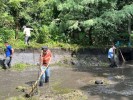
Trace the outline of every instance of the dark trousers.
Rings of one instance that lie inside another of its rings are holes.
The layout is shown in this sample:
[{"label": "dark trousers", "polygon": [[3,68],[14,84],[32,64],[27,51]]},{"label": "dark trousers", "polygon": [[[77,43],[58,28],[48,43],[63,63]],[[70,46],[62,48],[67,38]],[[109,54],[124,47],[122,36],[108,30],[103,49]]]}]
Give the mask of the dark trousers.
[{"label": "dark trousers", "polygon": [[117,67],[117,65],[114,59],[115,58],[108,58],[110,63],[109,67]]},{"label": "dark trousers", "polygon": [[25,44],[29,45],[30,36],[25,36]]}]

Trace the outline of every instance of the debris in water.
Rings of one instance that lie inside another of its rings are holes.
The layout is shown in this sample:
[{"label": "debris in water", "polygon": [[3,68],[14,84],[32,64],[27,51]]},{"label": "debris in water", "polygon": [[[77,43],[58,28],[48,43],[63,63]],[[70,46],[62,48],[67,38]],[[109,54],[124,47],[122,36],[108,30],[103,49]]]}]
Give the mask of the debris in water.
[{"label": "debris in water", "polygon": [[25,91],[27,88],[23,86],[19,86],[15,88],[19,91],[25,92]]},{"label": "debris in water", "polygon": [[114,77],[117,79],[125,79],[125,76],[123,75],[118,75]]},{"label": "debris in water", "polygon": [[103,84],[103,81],[101,80],[95,80],[95,84]]}]

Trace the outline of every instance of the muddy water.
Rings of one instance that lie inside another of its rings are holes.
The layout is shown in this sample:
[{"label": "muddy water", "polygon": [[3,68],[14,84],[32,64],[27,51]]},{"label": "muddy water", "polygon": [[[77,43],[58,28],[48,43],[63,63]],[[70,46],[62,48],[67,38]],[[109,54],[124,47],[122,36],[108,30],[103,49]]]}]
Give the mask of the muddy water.
[{"label": "muddy water", "polygon": [[18,92],[16,88],[19,86],[27,86],[28,84],[29,81],[30,83],[30,80],[35,79],[33,80],[37,79],[37,74],[36,70],[29,71],[31,70],[21,72],[17,72],[9,70],[3,70],[1,71],[0,72],[0,100],[5,100],[5,98],[8,98],[14,96],[21,95],[22,93],[23,92]]},{"label": "muddy water", "polygon": [[101,85],[90,85],[86,86],[83,88],[81,88],[87,91],[89,95],[98,96],[98,99],[96,100],[133,100],[133,76],[132,78],[133,74],[133,61],[129,61],[131,62],[126,62],[126,63],[116,68],[95,68],[88,72],[91,72],[97,76],[103,77],[106,78],[106,81],[110,81],[110,83]]},{"label": "muddy water", "polygon": [[[64,87],[75,89],[79,89],[85,91],[86,94],[90,100],[133,100],[133,70],[132,72],[133,66],[133,62],[131,61],[127,62],[116,68],[100,67],[88,67],[90,68],[84,67],[66,68],[59,66],[52,66],[51,69],[51,73],[50,84],[51,86],[56,83],[60,83],[61,86]],[[18,72],[10,70],[1,70],[0,73],[0,100],[14,96],[23,95],[23,93],[16,90],[17,85],[18,86],[28,86],[36,80],[38,75],[38,69],[37,67],[31,68],[21,72]],[[39,52],[31,53],[22,52],[20,53],[16,53],[14,54],[14,58],[12,64],[18,63],[22,63],[37,64],[39,55]],[[67,53],[59,53],[58,55],[54,55],[53,58],[52,63],[55,63],[64,58],[65,57],[61,55],[63,54],[66,58],[71,56]],[[104,80],[105,84],[101,85],[95,85],[93,81],[98,79],[99,80]],[[45,92],[47,91],[42,88],[40,88],[42,94],[47,93]],[[3,55],[1,55],[0,58],[3,58]]]}]

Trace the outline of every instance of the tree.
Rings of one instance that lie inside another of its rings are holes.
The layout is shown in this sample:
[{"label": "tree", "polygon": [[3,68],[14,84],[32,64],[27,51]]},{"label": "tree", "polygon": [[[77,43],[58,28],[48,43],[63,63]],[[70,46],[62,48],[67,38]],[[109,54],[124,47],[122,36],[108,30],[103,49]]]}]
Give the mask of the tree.
[{"label": "tree", "polygon": [[14,21],[15,29],[15,34],[16,32],[15,37],[16,39],[18,36],[18,32],[20,28],[20,22],[19,24],[20,18],[20,12],[22,12],[23,8],[22,10],[22,6],[21,3],[26,1],[24,0],[9,0],[7,4],[7,5],[9,8],[9,12],[12,16]]},{"label": "tree", "polygon": [[[71,34],[78,34],[78,38],[79,37],[85,32],[86,34],[82,39],[81,41],[86,39],[86,41],[88,36],[90,46],[93,42],[97,44],[101,43],[101,44],[113,41],[117,35],[117,26],[121,24],[124,24],[126,19],[132,18],[133,10],[132,3],[131,1],[120,7],[121,3],[118,4],[118,2],[114,0],[109,0],[111,1],[105,0],[65,0],[64,2],[60,1],[60,4],[58,5],[58,9],[60,12],[59,16],[58,16],[61,21],[61,23],[66,23],[64,31],[66,30],[70,30],[71,32],[70,37],[73,39],[80,39],[72,36],[74,35]],[[84,32],[79,32],[82,30]],[[123,25],[125,26],[127,24]],[[77,30],[76,32],[74,31]]]}]

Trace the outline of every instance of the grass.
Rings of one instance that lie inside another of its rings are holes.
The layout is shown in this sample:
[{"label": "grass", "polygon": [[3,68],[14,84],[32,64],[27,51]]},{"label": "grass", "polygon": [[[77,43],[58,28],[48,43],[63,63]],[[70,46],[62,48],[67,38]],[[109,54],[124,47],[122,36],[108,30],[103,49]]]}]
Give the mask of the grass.
[{"label": "grass", "polygon": [[12,66],[13,70],[22,71],[27,68],[31,66],[31,65],[23,63],[16,63],[16,64]]},{"label": "grass", "polygon": [[[20,63],[16,63],[15,65],[11,66],[11,69],[17,71],[22,71],[31,66],[30,64]],[[4,70],[2,65],[0,65],[0,70]]]},{"label": "grass", "polygon": [[[76,43],[78,44],[74,43],[76,44],[71,43],[67,43],[63,42],[50,40],[45,43],[41,44],[36,42],[34,39],[30,40],[30,46],[25,45],[24,43],[24,39],[22,39],[22,36],[20,39],[16,39],[12,38],[8,40],[9,44],[10,44],[14,47],[12,48],[19,49],[25,49],[30,47],[31,48],[39,48],[45,45],[51,48],[62,48],[71,50],[76,51],[80,49],[89,48],[108,48],[111,46],[109,45],[101,45],[103,44],[99,45],[86,45],[88,44],[84,45],[82,43],[80,44]],[[4,48],[2,47],[4,47],[4,43],[0,42],[0,47]],[[122,45],[119,47],[129,47],[126,45]]]},{"label": "grass", "polygon": [[56,95],[60,96],[60,98],[62,98],[64,100],[88,100],[88,97],[83,93],[79,90],[72,89],[70,88],[62,87],[60,82],[57,83],[56,83],[52,86],[52,90],[55,94]]},{"label": "grass", "polygon": [[[15,49],[21,49],[36,48],[40,48],[45,45],[49,47],[50,48],[63,48],[63,49],[76,51],[81,48],[83,48],[85,47],[77,44],[71,44],[62,42],[54,41],[50,40],[52,41],[49,41],[46,43],[41,44],[36,42],[37,41],[32,40],[30,41],[30,45],[29,46],[23,43],[25,42],[19,39],[11,39],[7,41],[9,42],[9,44]],[[5,48],[4,42],[3,44],[1,41],[0,46],[1,48]]]},{"label": "grass", "polygon": [[67,67],[71,67],[72,65],[65,63],[61,61],[58,62],[53,64],[50,64],[51,67],[54,66]]},{"label": "grass", "polygon": [[52,85],[52,91],[54,91],[54,93],[59,94],[65,94],[69,93],[73,91],[73,89],[61,87],[61,83],[59,82],[55,83]]}]

